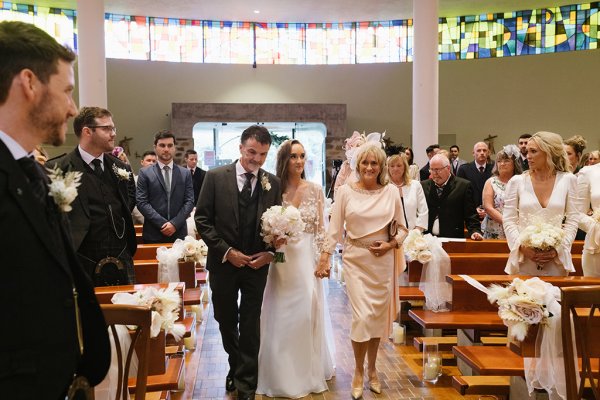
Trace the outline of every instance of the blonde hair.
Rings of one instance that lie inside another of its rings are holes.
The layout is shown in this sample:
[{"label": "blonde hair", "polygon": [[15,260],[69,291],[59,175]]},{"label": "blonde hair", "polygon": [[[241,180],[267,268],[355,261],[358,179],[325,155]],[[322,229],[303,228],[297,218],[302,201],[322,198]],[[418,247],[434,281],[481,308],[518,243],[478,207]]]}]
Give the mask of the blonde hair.
[{"label": "blonde hair", "polygon": [[534,134],[529,140],[534,142],[540,149],[540,150],[546,154],[546,161],[551,172],[557,171],[564,172],[571,172],[571,167],[567,157],[566,151],[564,149],[563,142],[561,136],[555,133],[545,131],[541,131]]},{"label": "blonde hair", "polygon": [[388,158],[387,162],[388,170],[389,175],[389,167],[394,163],[398,162],[404,165],[404,171],[401,179],[404,185],[410,185],[411,181],[409,169],[408,158],[405,154],[394,154]]},{"label": "blonde hair", "polygon": [[361,145],[356,156],[356,173],[359,180],[361,179],[360,171],[360,163],[369,155],[374,156],[380,168],[380,171],[376,181],[383,186],[388,183],[388,175],[386,163],[386,155],[383,149],[382,150],[379,143],[366,143]]},{"label": "blonde hair", "polygon": [[564,139],[564,144],[571,146],[575,152],[578,158],[580,158],[582,154],[584,149],[586,148],[587,142],[582,136],[578,135],[575,135],[565,140]]}]

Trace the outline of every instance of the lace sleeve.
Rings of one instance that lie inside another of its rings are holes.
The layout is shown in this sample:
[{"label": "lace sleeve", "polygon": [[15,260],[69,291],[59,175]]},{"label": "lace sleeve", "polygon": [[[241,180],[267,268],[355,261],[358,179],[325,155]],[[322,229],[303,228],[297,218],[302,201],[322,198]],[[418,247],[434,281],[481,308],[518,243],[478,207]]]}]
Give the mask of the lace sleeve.
[{"label": "lace sleeve", "polygon": [[312,188],[315,190],[316,206],[316,218],[314,224],[314,232],[315,248],[319,254],[324,250],[323,246],[325,238],[326,232],[325,230],[327,225],[327,217],[329,217],[325,215],[325,207],[326,207],[324,194],[320,187],[316,185]]},{"label": "lace sleeve", "polygon": [[333,204],[330,221],[321,246],[323,252],[333,253],[337,243],[341,243],[344,231],[345,205],[347,198],[347,186],[342,186],[336,195],[336,199]]}]

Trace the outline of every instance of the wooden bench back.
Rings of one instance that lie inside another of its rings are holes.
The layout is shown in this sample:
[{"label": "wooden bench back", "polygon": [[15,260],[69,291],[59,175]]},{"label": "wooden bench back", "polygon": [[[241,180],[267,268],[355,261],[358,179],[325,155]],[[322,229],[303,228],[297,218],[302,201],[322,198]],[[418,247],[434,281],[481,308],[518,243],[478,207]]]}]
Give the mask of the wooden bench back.
[{"label": "wooden bench back", "polygon": [[172,246],[172,243],[163,243],[159,244],[138,244],[136,252],[133,258],[135,260],[156,260],[156,252],[158,248],[163,246],[169,248]]},{"label": "wooden bench back", "polygon": [[[487,239],[480,241],[475,241],[468,239],[466,241],[454,242],[456,241],[447,242],[443,242],[442,246],[447,253],[503,253],[508,254],[509,250],[507,242],[505,239]],[[583,240],[577,240],[572,243],[571,254],[581,254],[583,247]]]}]

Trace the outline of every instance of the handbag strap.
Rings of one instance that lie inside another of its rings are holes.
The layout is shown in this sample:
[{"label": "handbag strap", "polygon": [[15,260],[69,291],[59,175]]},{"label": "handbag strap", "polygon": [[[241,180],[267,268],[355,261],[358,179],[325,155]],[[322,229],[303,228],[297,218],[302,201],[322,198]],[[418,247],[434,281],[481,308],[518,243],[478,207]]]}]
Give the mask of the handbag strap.
[{"label": "handbag strap", "polygon": [[402,193],[401,195],[401,200],[403,208],[403,212],[405,220],[406,228],[409,229],[408,224],[407,216],[406,214],[404,200]]}]

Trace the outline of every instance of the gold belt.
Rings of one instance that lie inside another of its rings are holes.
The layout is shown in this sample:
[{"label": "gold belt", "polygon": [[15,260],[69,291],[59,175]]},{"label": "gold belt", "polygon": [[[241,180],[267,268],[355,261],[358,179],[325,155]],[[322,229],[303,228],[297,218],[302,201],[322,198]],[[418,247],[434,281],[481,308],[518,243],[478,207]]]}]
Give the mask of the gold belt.
[{"label": "gold belt", "polygon": [[354,246],[367,249],[371,247],[373,245],[374,241],[366,242],[368,241],[363,241],[355,239],[350,238],[346,238],[346,243],[348,243]]}]

